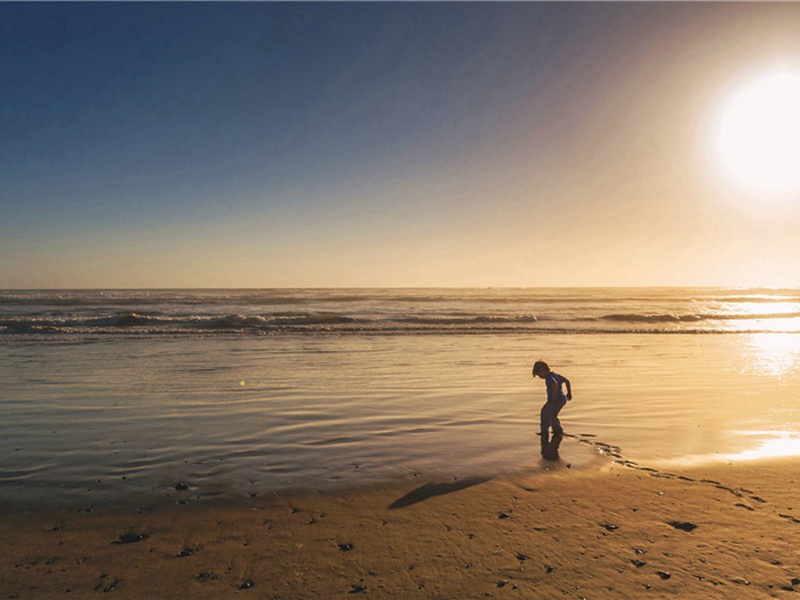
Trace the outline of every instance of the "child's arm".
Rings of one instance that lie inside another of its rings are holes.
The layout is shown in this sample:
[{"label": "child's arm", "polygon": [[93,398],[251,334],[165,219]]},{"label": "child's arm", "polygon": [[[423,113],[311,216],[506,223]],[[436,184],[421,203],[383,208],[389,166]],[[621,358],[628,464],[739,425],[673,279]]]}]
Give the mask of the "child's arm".
[{"label": "child's arm", "polygon": [[565,386],[566,384],[567,392],[566,397],[568,401],[572,399],[571,385],[569,380],[566,378],[563,379]]}]

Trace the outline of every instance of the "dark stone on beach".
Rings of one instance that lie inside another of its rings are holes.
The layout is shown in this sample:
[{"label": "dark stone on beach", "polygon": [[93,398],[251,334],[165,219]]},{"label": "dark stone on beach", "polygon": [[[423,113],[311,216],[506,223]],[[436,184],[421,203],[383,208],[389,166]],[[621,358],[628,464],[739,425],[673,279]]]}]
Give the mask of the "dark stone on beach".
[{"label": "dark stone on beach", "polygon": [[668,524],[675,528],[686,532],[690,532],[698,527],[696,524],[689,522],[670,521]]},{"label": "dark stone on beach", "polygon": [[510,517],[510,515],[509,514],[505,512],[501,512],[498,516],[499,519],[505,519]]},{"label": "dark stone on beach", "polygon": [[794,577],[791,581],[791,585],[795,586],[796,585],[800,585],[800,578]]},{"label": "dark stone on beach", "polygon": [[669,572],[661,571],[657,571],[657,573],[656,573],[662,580],[666,580],[671,578],[671,574]]},{"label": "dark stone on beach", "polygon": [[366,586],[365,586],[361,584],[352,584],[349,593],[352,594],[363,592],[367,590]]},{"label": "dark stone on beach", "polygon": [[338,548],[339,548],[340,551],[345,552],[351,551],[354,549],[354,545],[350,543],[347,543],[343,544],[339,544]]},{"label": "dark stone on beach", "polygon": [[508,580],[499,580],[496,585],[497,585],[498,588],[501,588],[507,585],[508,584]]},{"label": "dark stone on beach", "polygon": [[184,483],[178,483],[174,486],[176,491],[185,491],[189,489],[188,485]]},{"label": "dark stone on beach", "polygon": [[188,547],[184,547],[181,551],[177,556],[180,557],[185,557],[192,556],[195,552],[196,551],[192,548]]},{"label": "dark stone on beach", "polygon": [[647,563],[644,561],[636,559],[632,560],[631,559],[631,563],[636,567],[639,568],[645,566]]},{"label": "dark stone on beach", "polygon": [[147,534],[141,533],[129,533],[120,535],[118,540],[113,543],[117,544],[126,544],[139,542],[149,537]]},{"label": "dark stone on beach", "polygon": [[241,590],[250,589],[254,587],[255,583],[251,580],[246,580],[240,585],[238,589]]},{"label": "dark stone on beach", "polygon": [[613,524],[601,524],[606,530],[610,531],[614,531],[618,529],[618,526],[617,526]]},{"label": "dark stone on beach", "polygon": [[524,561],[529,559],[529,556],[522,553],[518,553],[516,556],[517,559],[521,561]]},{"label": "dark stone on beach", "polygon": [[550,565],[546,565],[545,568],[546,573],[552,573],[555,569],[555,567]]}]

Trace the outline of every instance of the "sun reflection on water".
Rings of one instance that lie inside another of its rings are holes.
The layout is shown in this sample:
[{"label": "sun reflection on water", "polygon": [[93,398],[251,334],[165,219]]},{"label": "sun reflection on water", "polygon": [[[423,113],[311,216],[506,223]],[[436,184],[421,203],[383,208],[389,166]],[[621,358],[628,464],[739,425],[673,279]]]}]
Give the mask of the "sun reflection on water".
[{"label": "sun reflection on water", "polygon": [[753,434],[766,435],[772,435],[771,439],[764,440],[758,447],[740,452],[735,454],[726,455],[725,459],[735,461],[755,460],[781,457],[800,456],[800,433],[796,432],[784,432],[780,433],[770,432],[752,432]]},{"label": "sun reflection on water", "polygon": [[737,303],[720,305],[719,309],[722,315],[726,315],[717,324],[719,330],[735,332],[762,331],[781,334],[788,333],[800,333],[800,314],[798,310],[799,306],[797,301],[785,302],[770,302],[755,302],[748,304]]},{"label": "sun reflection on water", "polygon": [[797,372],[800,367],[800,335],[793,333],[761,333],[748,336],[745,352],[745,361],[744,372],[750,374],[763,374],[778,377],[787,377]]}]

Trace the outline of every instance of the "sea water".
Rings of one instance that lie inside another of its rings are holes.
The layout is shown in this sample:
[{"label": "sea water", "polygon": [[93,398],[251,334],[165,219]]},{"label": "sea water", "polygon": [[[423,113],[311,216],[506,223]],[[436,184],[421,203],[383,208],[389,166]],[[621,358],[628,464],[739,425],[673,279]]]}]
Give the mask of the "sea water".
[{"label": "sea water", "polygon": [[[793,290],[603,289],[513,290],[318,290],[0,291],[0,503],[9,506],[98,506],[261,496],[285,489],[315,489],[418,477],[451,478],[550,468],[591,466],[608,443],[625,459],[651,465],[740,460],[800,452],[800,292]],[[561,413],[567,434],[557,462],[543,460],[536,434],[545,385],[529,373],[536,359],[544,359],[572,382],[574,398]]]}]

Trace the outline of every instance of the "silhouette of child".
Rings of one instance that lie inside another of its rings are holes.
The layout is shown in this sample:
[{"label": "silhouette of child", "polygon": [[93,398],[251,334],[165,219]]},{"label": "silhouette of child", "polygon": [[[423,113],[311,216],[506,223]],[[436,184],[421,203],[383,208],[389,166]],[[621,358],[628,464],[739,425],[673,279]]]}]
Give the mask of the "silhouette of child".
[{"label": "silhouette of child", "polygon": [[[572,399],[570,382],[567,378],[552,371],[545,361],[539,360],[534,364],[532,372],[534,378],[538,376],[545,380],[547,393],[547,400],[541,410],[540,416],[542,441],[549,437],[549,429],[552,428],[554,436],[563,436],[563,429],[557,416],[567,401]],[[567,391],[565,395],[562,388],[565,384]]]}]

